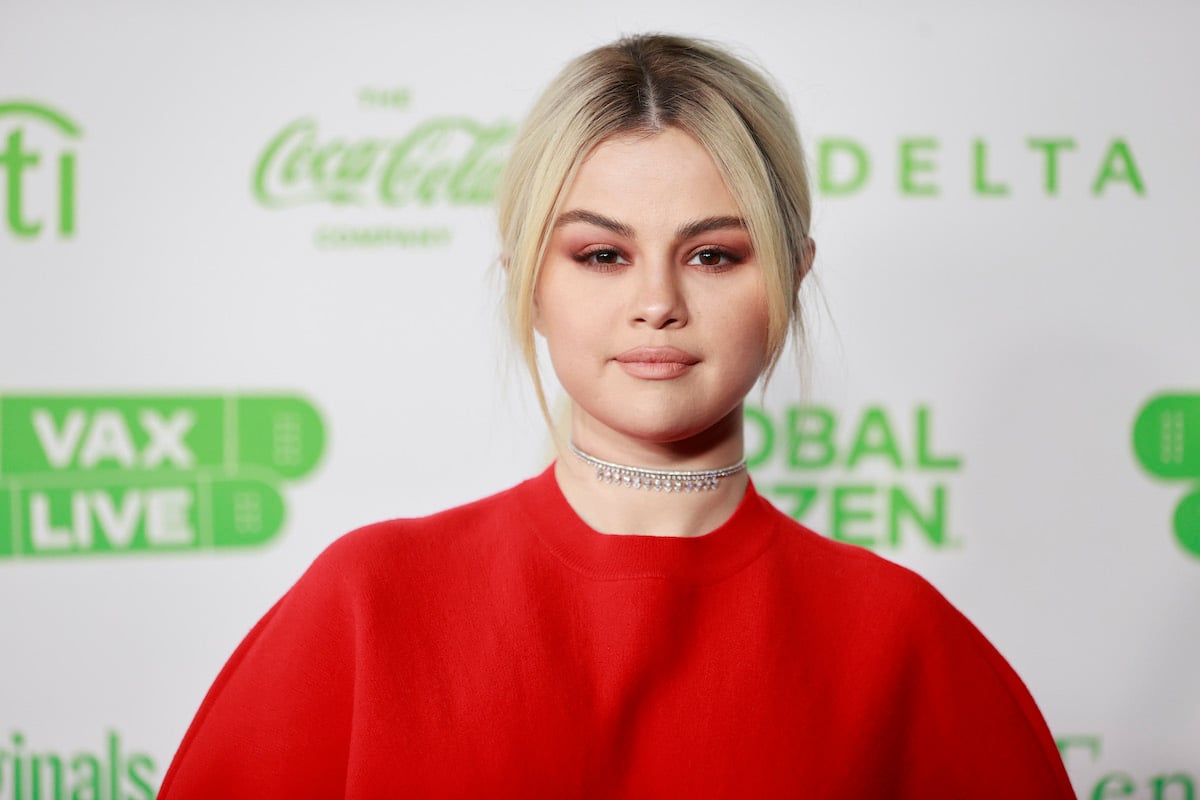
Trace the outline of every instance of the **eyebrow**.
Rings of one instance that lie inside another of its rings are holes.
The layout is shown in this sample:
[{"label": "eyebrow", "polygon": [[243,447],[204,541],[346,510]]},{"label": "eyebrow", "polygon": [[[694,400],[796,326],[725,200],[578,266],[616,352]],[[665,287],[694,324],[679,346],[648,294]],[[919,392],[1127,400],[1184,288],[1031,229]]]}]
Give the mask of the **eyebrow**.
[{"label": "eyebrow", "polygon": [[[636,239],[636,233],[632,227],[615,219],[584,209],[575,209],[561,214],[556,221],[555,227],[561,227],[572,223],[581,222],[603,228],[630,239]],[[685,240],[714,230],[747,229],[745,219],[735,216],[715,216],[685,223],[678,228],[676,235],[678,239]]]},{"label": "eyebrow", "polygon": [[581,209],[575,209],[561,214],[556,221],[555,227],[561,227],[572,223],[581,222],[604,228],[627,238],[636,238],[633,228],[616,220],[597,213]]},{"label": "eyebrow", "polygon": [[682,240],[686,240],[701,234],[716,230],[739,229],[748,229],[745,221],[742,217],[728,216],[715,216],[687,223],[678,229],[677,237]]}]

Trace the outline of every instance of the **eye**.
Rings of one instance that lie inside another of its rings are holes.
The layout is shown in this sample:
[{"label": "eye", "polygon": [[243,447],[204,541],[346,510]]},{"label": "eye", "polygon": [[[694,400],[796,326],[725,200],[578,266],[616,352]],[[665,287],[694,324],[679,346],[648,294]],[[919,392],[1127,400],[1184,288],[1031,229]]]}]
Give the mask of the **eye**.
[{"label": "eye", "polygon": [[583,250],[573,258],[579,263],[603,271],[610,271],[620,266],[627,265],[629,262],[619,250],[606,246],[599,246]]},{"label": "eye", "polygon": [[741,262],[741,258],[725,249],[716,247],[706,247],[693,252],[688,261],[687,265],[700,266],[711,270],[732,267]]}]

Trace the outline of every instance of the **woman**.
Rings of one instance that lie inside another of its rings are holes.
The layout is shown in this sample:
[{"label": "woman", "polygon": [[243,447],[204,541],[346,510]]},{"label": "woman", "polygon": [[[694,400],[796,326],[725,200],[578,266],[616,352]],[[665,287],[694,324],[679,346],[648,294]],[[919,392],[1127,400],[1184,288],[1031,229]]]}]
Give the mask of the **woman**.
[{"label": "woman", "polygon": [[977,630],[920,577],[862,550],[823,539],[780,513],[756,493],[743,467],[742,403],[748,391],[776,364],[790,328],[799,326],[797,291],[813,260],[808,182],[798,138],[785,104],[762,75],[713,44],[668,37],[632,37],[586,54],[568,66],[537,104],[515,146],[498,204],[511,316],[541,398],[533,331],[545,336],[554,369],[572,402],[570,441],[545,473],[501,494],[427,518],[386,522],[354,532],[333,544],[252,631],[217,679],[186,737],[162,788],[161,798],[626,797],[1069,798],[1072,791],[1044,721],[1018,677]]}]

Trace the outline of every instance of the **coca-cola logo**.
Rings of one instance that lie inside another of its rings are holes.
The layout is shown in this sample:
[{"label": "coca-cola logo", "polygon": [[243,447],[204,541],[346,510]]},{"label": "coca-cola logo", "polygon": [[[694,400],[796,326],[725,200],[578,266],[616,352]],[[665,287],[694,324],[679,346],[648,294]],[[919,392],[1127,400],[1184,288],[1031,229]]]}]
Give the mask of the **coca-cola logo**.
[{"label": "coca-cola logo", "polygon": [[517,127],[508,120],[485,122],[466,115],[443,115],[412,119],[410,92],[372,89],[359,92],[359,110],[370,113],[369,133],[347,133],[357,120],[346,118],[332,121],[307,115],[287,121],[270,136],[253,164],[252,193],[259,206],[278,212],[300,208],[329,209],[330,216],[319,222],[311,237],[318,250],[371,247],[431,248],[452,243],[455,217],[446,215],[446,209],[482,208],[491,205]]},{"label": "coca-cola logo", "polygon": [[322,137],[316,119],[304,118],[291,122],[270,140],[257,162],[254,178],[254,195],[261,204],[270,208],[286,208],[310,204],[407,206],[460,205],[485,205],[491,202],[515,128],[507,122],[486,124],[464,117],[431,118],[394,137]]}]

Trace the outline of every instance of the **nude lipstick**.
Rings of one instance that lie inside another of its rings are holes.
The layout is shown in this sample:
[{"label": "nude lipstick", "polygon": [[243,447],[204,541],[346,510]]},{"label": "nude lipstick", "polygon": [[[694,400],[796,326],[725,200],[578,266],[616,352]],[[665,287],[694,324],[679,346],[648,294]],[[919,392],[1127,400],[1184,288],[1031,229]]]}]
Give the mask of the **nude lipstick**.
[{"label": "nude lipstick", "polygon": [[671,346],[637,347],[619,354],[614,359],[625,372],[633,377],[648,380],[668,380],[680,377],[689,371],[700,359],[692,354]]}]

